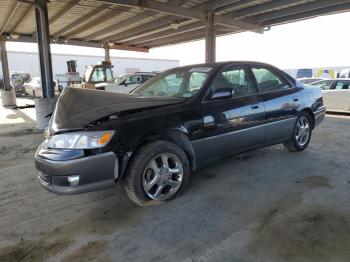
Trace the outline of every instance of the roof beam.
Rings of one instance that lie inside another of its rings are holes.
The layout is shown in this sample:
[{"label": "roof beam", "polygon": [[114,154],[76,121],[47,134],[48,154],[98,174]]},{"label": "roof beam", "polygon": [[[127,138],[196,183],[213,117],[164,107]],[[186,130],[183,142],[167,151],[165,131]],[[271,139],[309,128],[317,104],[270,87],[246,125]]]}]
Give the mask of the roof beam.
[{"label": "roof beam", "polygon": [[92,11],[78,19],[61,29],[54,34],[55,37],[58,37],[69,31],[82,24],[89,19],[101,13],[110,7],[111,6],[107,4],[103,4],[103,5],[92,10]]},{"label": "roof beam", "polygon": [[[71,0],[73,1],[69,1],[68,4],[67,4],[51,18],[49,18],[49,25],[53,24],[56,21],[60,18],[71,9],[82,0]],[[36,31],[35,30],[32,34],[32,36],[34,39],[36,35]]]},{"label": "roof beam", "polygon": [[281,24],[293,21],[305,20],[306,19],[312,18],[323,15],[328,15],[334,13],[345,12],[350,10],[350,3],[344,3],[344,4],[327,7],[296,14],[291,15],[280,18],[269,20],[264,21],[262,24],[266,26],[275,25]]},{"label": "roof beam", "polygon": [[[165,18],[158,19],[154,21],[148,23],[142,26],[137,27],[114,34],[108,37],[109,40],[114,40],[111,42],[118,42],[118,40],[123,39],[136,38],[139,36],[143,36],[160,30],[161,31],[164,27],[165,26],[169,26],[169,22],[170,23],[174,22],[174,17],[163,17]],[[104,39],[105,42],[108,39]]]},{"label": "roof beam", "polygon": [[141,46],[146,47],[154,45],[178,40],[180,42],[182,41],[180,40],[189,36],[204,36],[205,34],[205,28],[200,28],[192,31],[191,30],[191,34],[188,34],[187,32],[174,35],[166,37],[166,38],[151,40],[147,42],[145,42],[139,45],[135,45],[137,46]]},{"label": "roof beam", "polygon": [[11,34],[11,32],[15,32],[16,30],[23,21],[28,15],[30,12],[34,11],[34,6],[35,5],[32,4],[28,5],[28,6],[23,13],[23,14],[11,28],[12,29],[8,30]]},{"label": "roof beam", "polygon": [[226,7],[226,6],[235,4],[241,1],[242,0],[213,0],[215,1],[211,1],[204,4],[205,8],[202,8],[206,11],[211,11],[216,12],[214,11],[220,8]]},{"label": "roof beam", "polygon": [[85,31],[98,25],[116,17],[116,16],[121,15],[125,12],[128,12],[128,10],[121,10],[117,9],[119,10],[113,10],[101,17],[95,19],[91,21],[86,24],[79,27],[69,33],[64,35],[64,38],[69,39]]},{"label": "roof beam", "polygon": [[135,23],[149,18],[149,17],[154,15],[157,14],[153,11],[149,11],[149,10],[138,14],[137,15],[127,19],[123,20],[104,28],[103,29],[96,32],[88,35],[84,37],[86,41],[87,40],[90,40],[97,39],[104,35],[109,34],[117,29],[122,30],[127,30],[127,28],[134,27],[136,26]]},{"label": "roof beam", "polygon": [[6,28],[12,20],[20,4],[19,2],[15,2],[8,17],[7,18],[5,24],[3,26],[0,30],[0,35],[4,32]]},{"label": "roof beam", "polygon": [[58,12],[50,19],[49,18],[49,22],[50,26],[52,24],[60,18],[71,9],[77,4],[81,1],[79,0],[71,0],[73,1],[69,1],[68,4],[67,4]]},{"label": "roof beam", "polygon": [[248,15],[251,16],[257,13],[262,13],[272,11],[277,8],[282,8],[282,7],[295,4],[300,3],[300,0],[277,0],[273,1],[248,7],[241,10],[233,11],[235,12],[230,13],[231,18],[236,18],[243,17]]},{"label": "roof beam", "polygon": [[109,46],[111,50],[112,49],[128,51],[144,52],[148,53],[149,52],[149,48],[141,47],[131,46],[118,44],[114,44]]},{"label": "roof beam", "polygon": [[[143,1],[135,0],[96,0],[99,1],[114,4],[129,6],[138,6],[140,7],[158,11],[184,18],[199,20],[204,22],[206,19],[206,12],[199,11],[192,8],[186,8],[174,5],[167,3],[158,2],[151,0],[141,0]],[[215,23],[226,26],[237,28],[241,28],[246,30],[259,31],[263,29],[260,26],[247,22],[240,20],[235,20],[230,18],[226,16],[215,16]],[[141,7],[139,3],[142,3]]]},{"label": "roof beam", "polygon": [[301,5],[296,6],[284,9],[262,14],[255,16],[251,18],[255,21],[259,21],[270,20],[291,15],[305,12],[323,8],[334,6],[341,4],[349,3],[349,0],[319,0],[312,2]]},{"label": "roof beam", "polygon": [[[78,40],[70,40],[66,41],[62,39],[58,42],[53,39],[50,39],[50,44],[62,44],[80,46],[90,47],[99,48],[103,48],[102,44],[96,41],[91,41],[87,42]],[[110,46],[111,49],[124,50],[142,52],[148,52],[149,50],[148,48],[142,47],[138,47],[122,45],[115,44],[112,46]],[[19,38],[15,39],[9,38],[11,39],[7,39],[6,36],[0,36],[0,41],[4,40],[12,42],[21,42],[32,43],[36,43],[36,40],[31,37],[31,35],[21,35]]]},{"label": "roof beam", "polygon": [[[203,30],[203,34],[191,34],[178,39],[160,43],[156,43],[153,45],[149,45],[148,48],[154,48],[167,46],[171,45],[180,44],[188,42],[198,41],[200,40],[204,40],[205,36],[205,32]],[[216,33],[217,36],[227,35],[227,33],[224,29],[224,31],[222,31],[221,30]],[[233,32],[235,33],[238,33],[243,31],[241,30],[237,31]]]},{"label": "roof beam", "polygon": [[[176,17],[165,17],[149,23],[140,27],[138,27],[109,36],[103,41],[107,41],[111,40],[113,42],[118,42],[122,40],[122,42],[129,41],[138,37],[142,37],[163,31],[168,29],[171,23],[176,22],[180,24],[187,21],[185,17],[181,19],[176,21]],[[201,4],[190,9],[192,10],[199,11],[204,11],[224,6],[228,4],[231,4],[239,0],[216,0],[214,1],[206,2],[205,4]],[[172,2],[172,4],[177,4],[177,2]],[[184,2],[186,1],[182,1],[182,3]],[[203,23],[204,25],[204,20]]]},{"label": "roof beam", "polygon": [[168,36],[177,35],[181,33],[188,32],[198,29],[203,28],[205,28],[205,25],[201,22],[197,22],[193,23],[181,26],[179,29],[174,29],[170,26],[164,29],[169,29],[151,35],[138,38],[134,41],[126,42],[123,43],[129,45],[133,44],[137,44],[145,42],[152,40],[160,39],[168,37]]}]

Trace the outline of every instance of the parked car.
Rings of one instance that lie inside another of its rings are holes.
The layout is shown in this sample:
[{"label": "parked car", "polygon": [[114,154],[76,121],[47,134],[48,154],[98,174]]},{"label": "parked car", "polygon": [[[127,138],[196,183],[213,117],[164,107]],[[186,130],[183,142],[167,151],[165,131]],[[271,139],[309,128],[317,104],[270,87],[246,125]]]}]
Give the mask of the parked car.
[{"label": "parked car", "polygon": [[305,84],[311,84],[317,81],[324,80],[321,78],[298,78],[297,80],[302,83]]},{"label": "parked car", "polygon": [[332,83],[328,89],[324,88],[323,89],[324,102],[326,107],[327,107],[327,111],[342,112],[350,113],[350,91],[349,87],[350,83],[350,78],[346,78],[342,79],[335,79]]},{"label": "parked car", "polygon": [[25,94],[25,92],[24,83],[28,82],[30,78],[30,74],[28,73],[23,73],[15,72],[11,74],[11,79],[10,79],[12,87],[13,87],[16,93],[16,96],[19,96]]},{"label": "parked car", "polygon": [[330,79],[323,79],[325,80],[320,80],[315,82],[309,85],[320,87],[318,88],[321,88],[322,90],[326,90],[330,88],[334,80]]},{"label": "parked car", "polygon": [[156,75],[155,73],[139,72],[136,73],[123,75],[116,78],[111,82],[103,83],[96,84],[96,89],[102,89],[108,91],[116,92],[121,93],[128,93],[143,83],[147,81]]},{"label": "parked car", "polygon": [[[26,95],[29,95],[35,97],[42,97],[41,80],[41,78],[39,77],[33,77],[26,83],[24,83],[24,91]],[[59,96],[60,92],[63,88],[62,86],[58,85],[57,81],[55,80],[54,79],[54,84],[55,84],[54,88],[55,96]]]},{"label": "parked car", "polygon": [[151,79],[129,94],[125,94],[70,88],[60,96],[46,133],[46,139],[39,147],[35,156],[35,163],[38,180],[43,187],[52,192],[59,194],[76,194],[111,187],[122,180],[130,200],[141,206],[164,202],[173,199],[184,191],[192,172],[226,156],[282,142],[289,151],[302,151],[309,145],[313,129],[323,120],[325,113],[321,89],[314,87],[304,86],[282,71],[270,65],[251,62],[223,62],[195,65],[171,69]]}]

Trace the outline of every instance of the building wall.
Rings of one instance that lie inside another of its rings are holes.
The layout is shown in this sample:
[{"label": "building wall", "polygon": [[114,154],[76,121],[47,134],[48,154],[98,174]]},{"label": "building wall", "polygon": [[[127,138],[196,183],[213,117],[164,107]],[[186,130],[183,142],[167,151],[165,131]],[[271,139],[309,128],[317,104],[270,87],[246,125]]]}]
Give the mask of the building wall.
[{"label": "building wall", "polygon": [[[115,57],[111,57],[112,63],[114,66],[113,70],[115,75],[121,75],[135,70],[148,72],[153,71],[163,71],[167,69],[179,66],[179,60],[153,59],[135,58]],[[31,74],[31,76],[40,76],[39,61],[38,54],[36,53],[8,51],[9,68],[10,72],[27,72]],[[53,75],[61,75],[67,73],[67,68],[66,61],[71,60],[77,60],[77,71],[82,75],[85,70],[85,66],[94,64],[105,59],[101,56],[75,55],[53,54],[52,55]]]}]

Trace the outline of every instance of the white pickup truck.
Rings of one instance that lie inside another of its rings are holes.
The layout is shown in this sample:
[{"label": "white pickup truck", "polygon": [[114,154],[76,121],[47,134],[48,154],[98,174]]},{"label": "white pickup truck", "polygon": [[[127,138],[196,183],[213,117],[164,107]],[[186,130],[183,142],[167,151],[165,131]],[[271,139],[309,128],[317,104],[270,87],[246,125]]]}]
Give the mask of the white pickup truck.
[{"label": "white pickup truck", "polygon": [[135,73],[122,75],[116,78],[112,81],[103,83],[96,84],[96,89],[100,89],[113,92],[124,93],[128,93],[137,87],[142,84],[156,75],[155,73],[139,72]]}]

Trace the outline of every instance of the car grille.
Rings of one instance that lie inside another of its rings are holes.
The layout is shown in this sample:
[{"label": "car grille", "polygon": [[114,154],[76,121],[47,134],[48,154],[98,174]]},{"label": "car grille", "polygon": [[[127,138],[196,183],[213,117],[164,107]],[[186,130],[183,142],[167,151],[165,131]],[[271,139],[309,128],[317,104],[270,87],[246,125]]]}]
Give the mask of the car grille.
[{"label": "car grille", "polygon": [[36,170],[36,174],[39,181],[41,183],[46,185],[49,184],[50,180],[50,176],[49,175],[45,175],[45,174],[38,170]]}]

